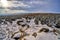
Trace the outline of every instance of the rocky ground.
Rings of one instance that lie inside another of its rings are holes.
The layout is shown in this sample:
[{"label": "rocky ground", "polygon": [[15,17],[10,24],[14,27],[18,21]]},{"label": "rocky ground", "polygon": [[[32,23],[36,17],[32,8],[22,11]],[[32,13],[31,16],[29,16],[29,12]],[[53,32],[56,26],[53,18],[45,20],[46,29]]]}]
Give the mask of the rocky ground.
[{"label": "rocky ground", "polygon": [[47,17],[49,16],[32,16],[34,17],[30,16],[25,16],[27,17],[23,17],[16,19],[8,19],[10,18],[6,19],[0,19],[0,40],[60,40],[60,20],[59,22],[60,18],[59,16],[53,16]]}]

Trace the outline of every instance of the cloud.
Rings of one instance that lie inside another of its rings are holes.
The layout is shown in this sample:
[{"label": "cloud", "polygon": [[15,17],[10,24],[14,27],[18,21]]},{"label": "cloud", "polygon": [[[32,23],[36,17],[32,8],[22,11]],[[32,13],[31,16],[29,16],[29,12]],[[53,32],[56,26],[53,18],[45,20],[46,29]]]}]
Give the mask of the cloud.
[{"label": "cloud", "polygon": [[21,13],[27,13],[29,11],[23,10],[14,10],[4,9],[6,10],[2,10],[1,13],[8,14],[6,13],[10,14]]},{"label": "cloud", "polygon": [[47,4],[47,2],[43,1],[30,1],[30,4],[41,4],[39,5]]},{"label": "cloud", "polygon": [[11,2],[12,4],[10,5],[15,6],[26,7],[30,7],[30,6],[20,1],[15,1]]},{"label": "cloud", "polygon": [[20,1],[12,1],[10,4],[10,6],[8,8],[12,10],[19,10],[27,8],[30,8],[31,6]]},{"label": "cloud", "polygon": [[11,14],[16,13],[25,13],[29,12],[27,13],[38,12],[53,12],[51,13],[55,12],[59,12],[60,9],[59,8],[57,2],[58,4],[58,0],[56,3],[56,0],[11,0],[13,1],[8,1],[8,5],[9,4],[7,8],[5,8],[1,7],[1,2],[0,5],[0,10],[4,10],[4,11],[0,13],[13,13]]},{"label": "cloud", "polygon": [[2,8],[0,3],[0,8],[1,12],[0,10],[1,13],[7,13],[5,14],[9,13],[7,14],[19,13],[25,13],[29,12],[23,9],[25,8],[29,8],[30,6],[20,1],[19,2],[17,1],[8,1],[8,5],[9,3],[8,7],[4,8],[3,6]]},{"label": "cloud", "polygon": [[60,12],[49,10],[51,11],[47,10],[39,10],[31,12],[34,13],[60,13]]},{"label": "cloud", "polygon": [[[8,7],[18,7],[16,6],[25,7],[30,7],[30,6],[26,4],[21,1],[8,1],[8,5],[9,3]],[[0,3],[0,8],[1,6],[1,1]]]}]

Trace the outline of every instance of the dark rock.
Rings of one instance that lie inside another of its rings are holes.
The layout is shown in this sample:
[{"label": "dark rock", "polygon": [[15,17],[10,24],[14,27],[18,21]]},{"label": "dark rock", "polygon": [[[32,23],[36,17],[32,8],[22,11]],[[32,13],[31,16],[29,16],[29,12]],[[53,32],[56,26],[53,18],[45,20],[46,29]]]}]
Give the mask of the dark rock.
[{"label": "dark rock", "polygon": [[39,30],[39,32],[49,32],[49,29],[45,28],[41,28],[43,29]]},{"label": "dark rock", "polygon": [[22,26],[23,27],[27,25],[25,24],[24,24],[20,26]]},{"label": "dark rock", "polygon": [[56,25],[55,27],[58,28],[60,28],[60,20]]},{"label": "dark rock", "polygon": [[36,37],[37,35],[37,33],[33,33],[32,36]]},{"label": "dark rock", "polygon": [[17,19],[12,19],[10,20],[15,21]]},{"label": "dark rock", "polygon": [[60,26],[58,25],[54,26],[57,28],[60,28]]},{"label": "dark rock", "polygon": [[22,21],[17,21],[17,24],[20,25],[21,25],[20,22]]},{"label": "dark rock", "polygon": [[17,40],[21,37],[14,37],[15,40]]}]

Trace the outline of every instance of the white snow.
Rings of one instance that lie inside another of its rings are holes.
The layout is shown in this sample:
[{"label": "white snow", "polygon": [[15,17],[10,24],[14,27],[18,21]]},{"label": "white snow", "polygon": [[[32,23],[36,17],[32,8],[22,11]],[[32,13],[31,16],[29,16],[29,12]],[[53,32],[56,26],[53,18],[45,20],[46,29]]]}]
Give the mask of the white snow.
[{"label": "white snow", "polygon": [[[5,40],[13,40],[15,39],[11,38],[12,34],[16,32],[19,32],[13,35],[15,36],[12,37],[20,37],[21,35],[22,34],[18,31],[21,29],[26,33],[30,35],[28,36],[23,37],[27,39],[25,40],[58,40],[58,37],[60,36],[57,36],[52,32],[45,33],[45,32],[38,33],[39,30],[43,28],[48,28],[51,32],[54,28],[49,27],[45,24],[46,25],[42,25],[40,21],[38,25],[37,25],[34,23],[35,18],[30,20],[30,23],[27,23],[25,18],[21,18],[23,19],[17,19],[15,22],[14,20],[12,24],[11,25],[8,21],[7,24],[2,24],[4,23],[0,24],[0,27],[3,29],[1,30],[5,30],[6,34],[6,38],[2,39]],[[25,21],[20,24],[25,24],[25,23],[29,25],[31,27],[29,28],[26,30],[24,30],[28,27],[26,25],[23,29],[23,27],[19,25],[18,26],[16,22],[20,20],[21,20]],[[37,34],[36,38],[33,36],[32,35],[35,31]],[[39,26],[37,27],[35,26]],[[0,37],[2,37],[1,35]],[[2,32],[3,32],[3,31],[2,31]]]},{"label": "white snow", "polygon": [[57,36],[52,33],[47,33],[41,32],[43,33],[38,34],[36,38],[36,40],[58,40],[58,38],[56,37]]}]

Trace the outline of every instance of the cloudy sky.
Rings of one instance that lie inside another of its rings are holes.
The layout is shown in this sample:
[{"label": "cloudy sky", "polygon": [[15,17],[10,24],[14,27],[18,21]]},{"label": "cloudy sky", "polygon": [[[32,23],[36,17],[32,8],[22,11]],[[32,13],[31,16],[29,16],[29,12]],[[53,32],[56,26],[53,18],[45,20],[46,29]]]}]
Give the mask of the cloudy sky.
[{"label": "cloudy sky", "polygon": [[4,0],[0,0],[0,14],[9,14],[22,13],[42,13],[40,12],[45,13],[47,12],[48,13],[60,13],[60,0],[6,0],[8,1]]}]

